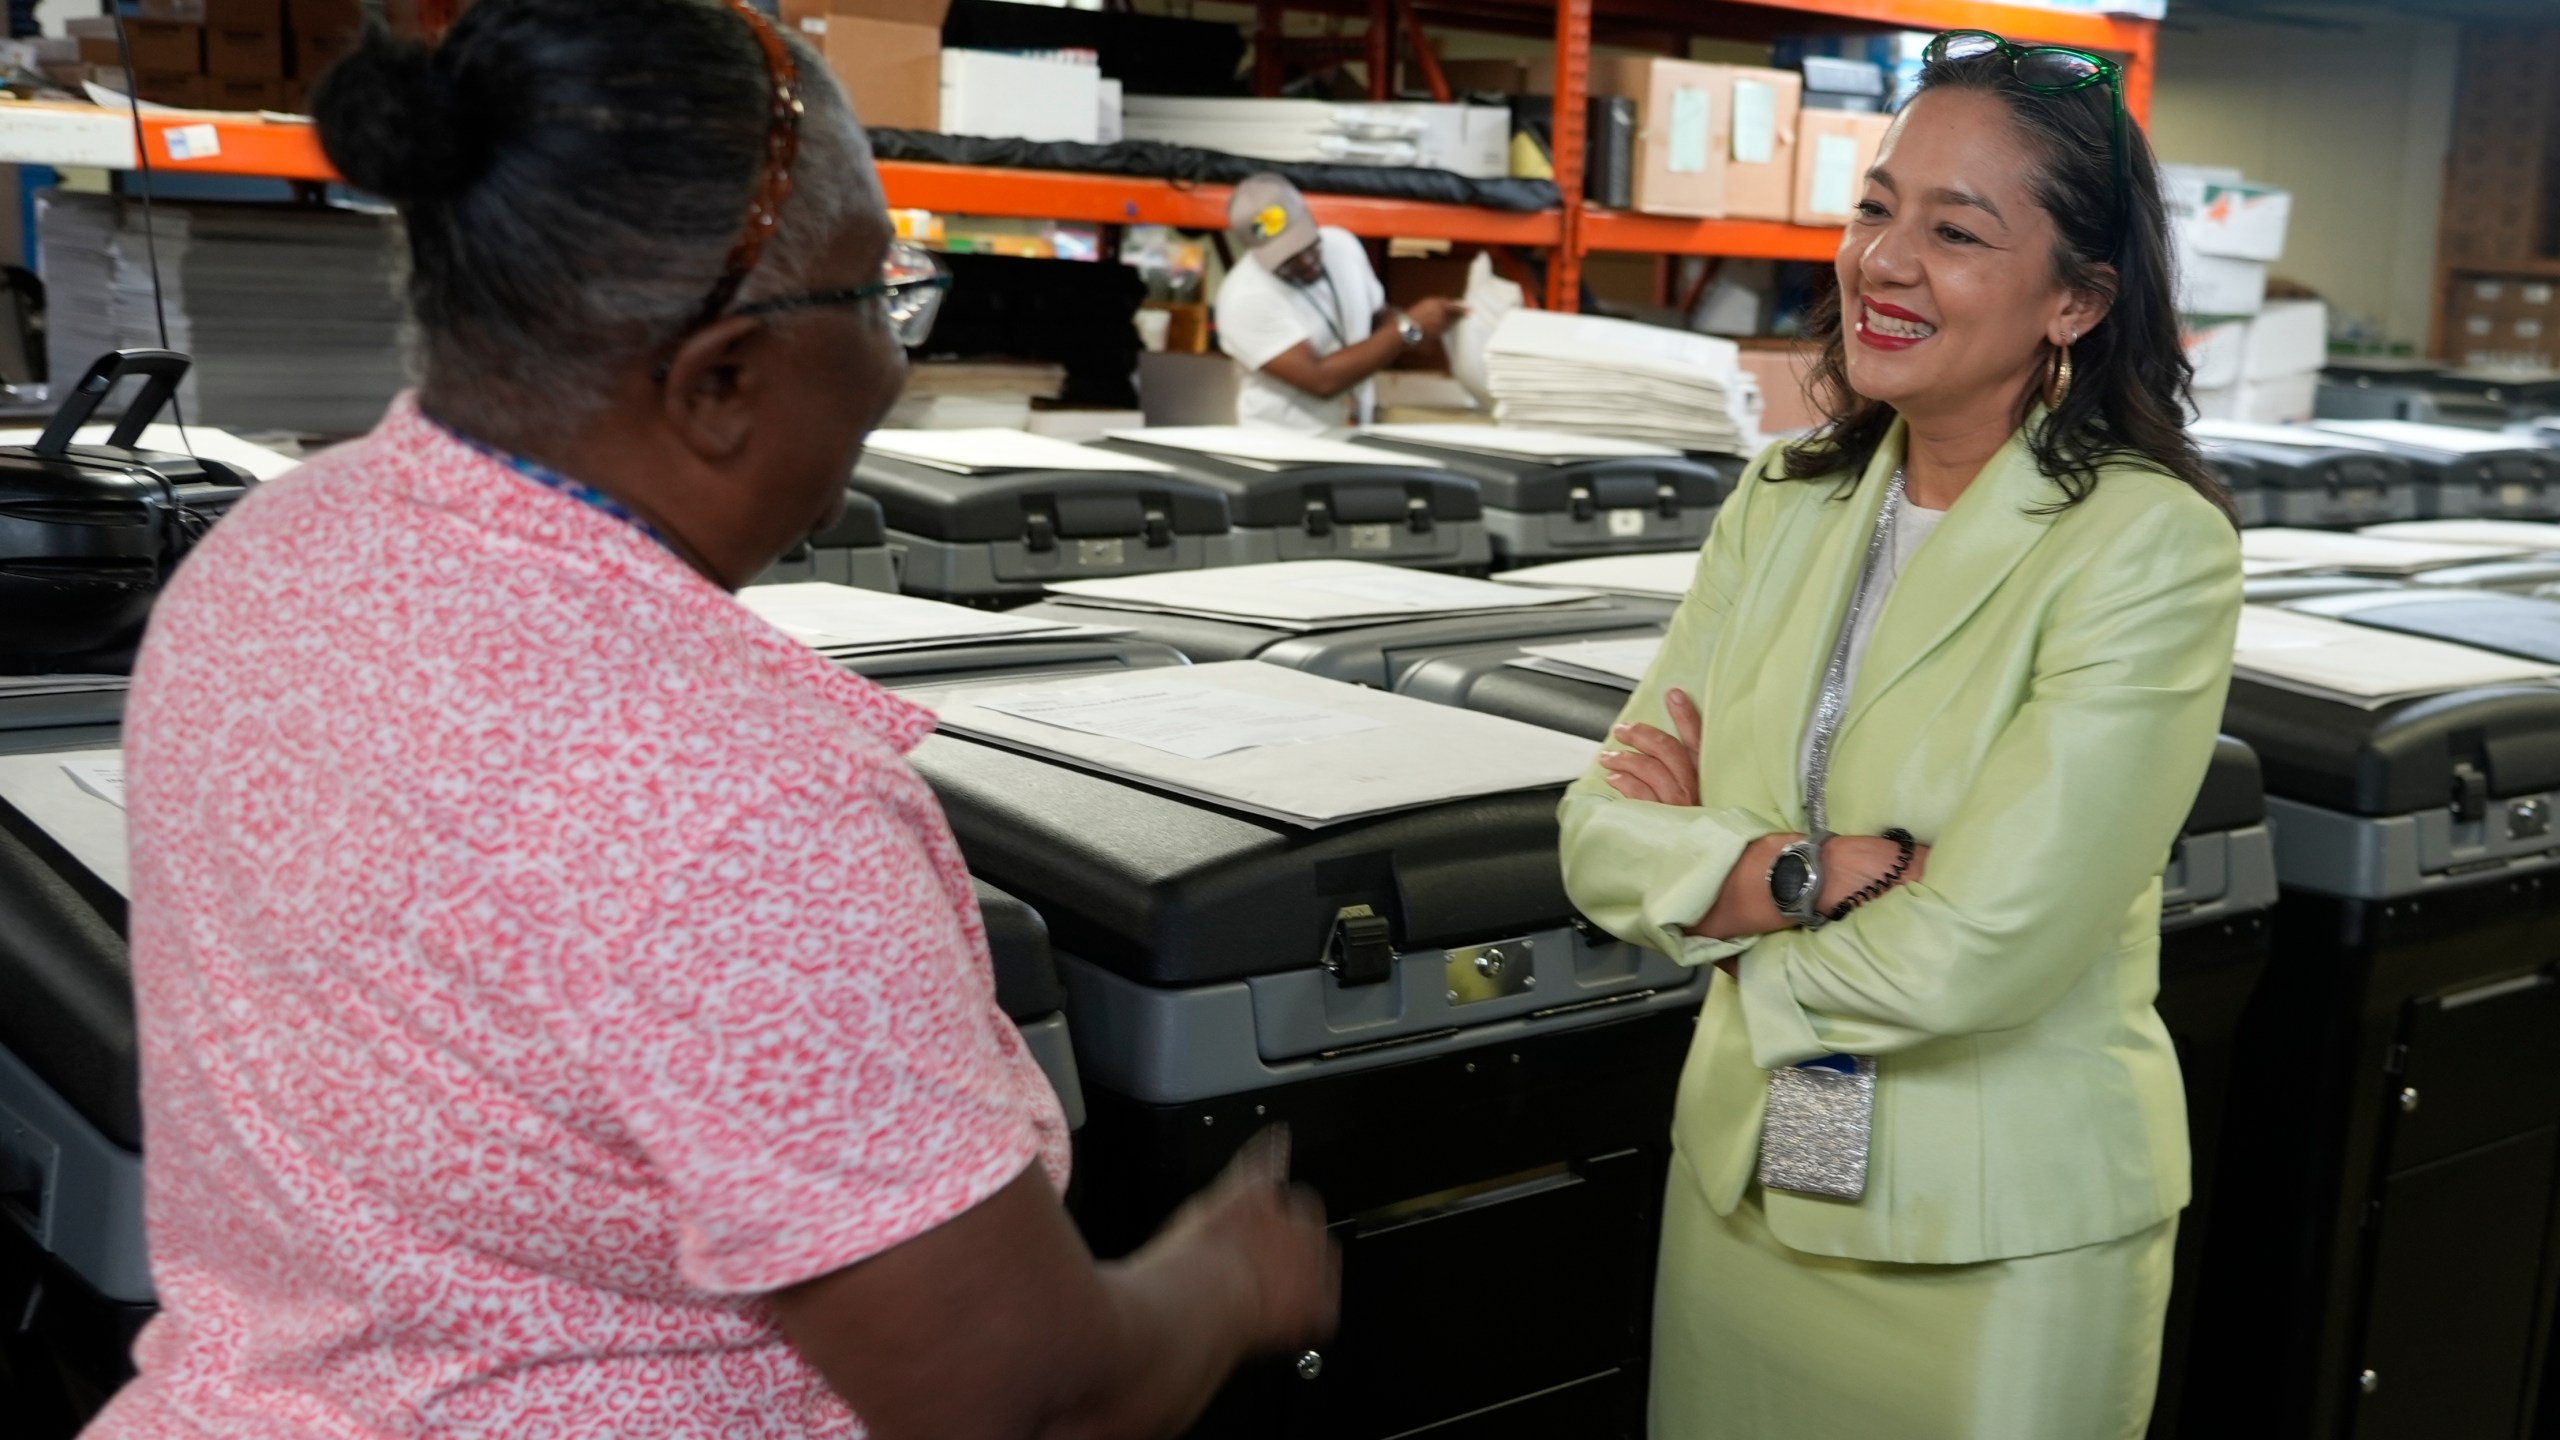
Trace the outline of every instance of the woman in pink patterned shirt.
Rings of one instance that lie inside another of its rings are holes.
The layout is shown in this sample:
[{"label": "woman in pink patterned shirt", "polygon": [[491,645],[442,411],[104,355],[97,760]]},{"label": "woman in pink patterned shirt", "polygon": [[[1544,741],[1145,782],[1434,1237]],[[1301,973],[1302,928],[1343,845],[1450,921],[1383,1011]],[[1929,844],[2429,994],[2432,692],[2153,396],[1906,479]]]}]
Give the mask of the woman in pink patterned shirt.
[{"label": "woman in pink patterned shirt", "polygon": [[138,1376],[91,1431],[98,1437],[809,1437],[1160,1436],[1180,1430],[1241,1355],[1309,1341],[1331,1325],[1335,1284],[1320,1211],[1262,1146],[1129,1261],[1097,1265],[1059,1207],[1067,1147],[1054,1096],[999,1010],[963,862],[932,796],[901,758],[931,719],[757,622],[728,593],[830,517],[863,436],[893,401],[929,298],[900,270],[860,129],[823,68],[734,0],[480,0],[433,51],[373,34],[315,97],[322,142],[351,183],[397,202],[409,231],[425,382],[371,434],[260,490],[194,556],[154,618],[129,715],[135,976],[143,1032],[149,1219],[162,1312],[137,1343]]}]

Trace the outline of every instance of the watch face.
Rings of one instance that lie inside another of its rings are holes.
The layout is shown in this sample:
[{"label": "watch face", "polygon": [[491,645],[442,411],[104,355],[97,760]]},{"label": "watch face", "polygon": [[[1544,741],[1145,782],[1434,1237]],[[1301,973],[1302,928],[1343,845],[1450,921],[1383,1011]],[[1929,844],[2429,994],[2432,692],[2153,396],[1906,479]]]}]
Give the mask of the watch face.
[{"label": "watch face", "polygon": [[1795,907],[1802,897],[1809,877],[1807,863],[1802,855],[1791,850],[1780,854],[1770,871],[1770,882],[1773,899],[1783,909]]}]

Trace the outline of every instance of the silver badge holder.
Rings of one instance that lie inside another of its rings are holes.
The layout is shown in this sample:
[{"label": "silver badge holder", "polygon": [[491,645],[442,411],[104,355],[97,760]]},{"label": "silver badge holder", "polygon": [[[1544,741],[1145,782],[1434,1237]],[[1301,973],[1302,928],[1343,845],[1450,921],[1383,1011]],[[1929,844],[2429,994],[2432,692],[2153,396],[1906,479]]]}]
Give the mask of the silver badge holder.
[{"label": "silver badge holder", "polygon": [[[1877,1069],[1873,1056],[1832,1055],[1773,1071],[1769,1078],[1757,1176],[1763,1188],[1855,1202],[1864,1195],[1872,1133]],[[1864,609],[1882,598],[1871,594],[1891,546],[1905,488],[1905,474],[1898,469],[1891,479],[1850,605],[1828,664],[1812,720],[1805,783],[1809,833],[1828,834],[1825,792],[1830,749],[1846,707],[1852,641]]]}]

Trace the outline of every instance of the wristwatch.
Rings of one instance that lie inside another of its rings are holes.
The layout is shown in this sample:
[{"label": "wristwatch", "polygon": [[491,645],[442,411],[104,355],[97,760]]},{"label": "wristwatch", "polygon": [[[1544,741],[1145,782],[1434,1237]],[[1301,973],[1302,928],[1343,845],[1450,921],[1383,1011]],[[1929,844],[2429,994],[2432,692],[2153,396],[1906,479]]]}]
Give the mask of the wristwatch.
[{"label": "wristwatch", "polygon": [[1772,900],[1781,916],[1807,929],[1817,929],[1827,922],[1818,906],[1824,880],[1821,850],[1827,835],[1818,831],[1782,849],[1771,865],[1768,878]]},{"label": "wristwatch", "polygon": [[1403,345],[1408,349],[1421,345],[1426,338],[1424,329],[1405,312],[1399,309],[1393,312],[1396,330]]}]

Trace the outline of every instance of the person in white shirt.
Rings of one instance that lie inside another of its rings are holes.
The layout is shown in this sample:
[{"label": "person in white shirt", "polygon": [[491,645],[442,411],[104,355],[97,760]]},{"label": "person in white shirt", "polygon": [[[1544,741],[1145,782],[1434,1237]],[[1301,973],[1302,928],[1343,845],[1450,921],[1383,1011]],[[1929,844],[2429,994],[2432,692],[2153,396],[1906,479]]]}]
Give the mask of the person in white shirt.
[{"label": "person in white shirt", "polygon": [[1278,174],[1258,174],[1238,183],[1229,205],[1229,230],[1239,255],[1215,298],[1213,309],[1220,348],[1246,370],[1238,399],[1238,422],[1244,426],[1311,433],[1371,422],[1375,406],[1373,376],[1407,350],[1445,332],[1465,308],[1449,298],[1428,298],[1405,311],[1387,305],[1384,289],[1358,239],[1344,230],[1317,226],[1299,190]]}]

